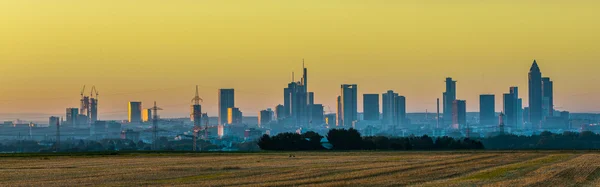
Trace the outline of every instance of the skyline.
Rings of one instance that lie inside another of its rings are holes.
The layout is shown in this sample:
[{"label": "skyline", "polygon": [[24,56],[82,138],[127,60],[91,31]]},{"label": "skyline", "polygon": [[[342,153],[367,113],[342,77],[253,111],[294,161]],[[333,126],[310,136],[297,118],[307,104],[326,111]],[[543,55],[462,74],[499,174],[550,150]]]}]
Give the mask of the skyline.
[{"label": "skyline", "polygon": [[362,112],[362,93],[381,94],[390,89],[406,97],[407,112],[435,112],[436,98],[442,98],[445,76],[457,80],[457,99],[467,100],[467,111],[477,111],[479,107],[479,94],[496,94],[496,111],[500,112],[502,104],[500,97],[512,85],[522,89],[519,95],[527,104],[527,73],[533,59],[537,59],[542,71],[554,81],[554,98],[556,109],[577,112],[598,112],[600,88],[595,87],[600,78],[595,76],[600,56],[599,36],[600,26],[594,23],[600,14],[594,11],[599,3],[585,1],[537,4],[532,1],[483,4],[466,0],[456,4],[401,2],[385,4],[380,1],[361,3],[355,1],[342,4],[317,2],[275,2],[271,1],[239,2],[239,7],[217,2],[183,2],[166,4],[150,1],[143,4],[123,2],[80,2],[62,1],[31,3],[25,2],[0,2],[0,16],[6,20],[1,22],[0,65],[0,113],[28,113],[63,114],[65,108],[78,106],[79,92],[83,85],[95,85],[100,92],[99,119],[126,118],[127,102],[140,100],[147,105],[155,101],[166,110],[160,112],[165,117],[184,117],[189,115],[189,101],[194,95],[194,86],[199,84],[203,111],[217,117],[217,89],[222,88],[236,88],[236,104],[245,114],[254,116],[261,110],[283,104],[282,88],[291,80],[290,74],[293,70],[299,79],[301,72],[301,59],[305,58],[311,81],[311,91],[315,92],[315,103],[322,103],[334,110],[340,84],[358,84],[358,110]]}]

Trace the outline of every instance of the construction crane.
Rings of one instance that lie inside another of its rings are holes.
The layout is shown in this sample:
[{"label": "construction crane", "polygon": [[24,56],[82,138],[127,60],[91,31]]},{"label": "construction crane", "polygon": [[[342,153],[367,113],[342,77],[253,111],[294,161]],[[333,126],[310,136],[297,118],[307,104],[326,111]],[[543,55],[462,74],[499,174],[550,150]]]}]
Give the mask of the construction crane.
[{"label": "construction crane", "polygon": [[[98,92],[96,88],[94,87],[96,86],[93,86],[90,94],[90,97],[95,98],[97,101],[99,93]],[[95,93],[95,97],[94,95]]]},{"label": "construction crane", "polygon": [[156,101],[154,101],[154,106],[151,108],[150,108],[153,112],[153,137],[152,150],[155,150],[155,152],[158,148],[157,142],[158,138],[157,136],[158,128],[158,115],[157,111],[160,110],[164,110],[161,108],[157,107]]}]

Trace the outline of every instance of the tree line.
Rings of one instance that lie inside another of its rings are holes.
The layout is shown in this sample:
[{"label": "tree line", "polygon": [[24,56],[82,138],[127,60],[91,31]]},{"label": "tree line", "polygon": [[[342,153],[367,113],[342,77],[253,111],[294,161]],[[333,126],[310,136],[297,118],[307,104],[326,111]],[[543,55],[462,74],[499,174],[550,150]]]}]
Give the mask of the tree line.
[{"label": "tree line", "polygon": [[566,150],[573,150],[600,149],[600,135],[592,132],[591,131],[575,132],[566,131],[562,133],[552,133],[548,131],[544,131],[538,135],[526,136],[520,136],[512,134],[505,134],[483,139],[482,140],[487,149],[500,150],[543,150],[555,150],[559,149]]},{"label": "tree line", "polygon": [[[330,145],[332,150],[448,150],[485,149],[481,141],[468,139],[457,139],[449,137],[445,137],[433,138],[426,135],[421,136],[399,137],[371,136],[362,137],[358,130],[352,129],[333,129],[328,132],[326,137]],[[292,133],[282,133],[274,136],[264,135],[258,140],[258,146],[264,150],[292,151],[307,150],[322,150],[326,149],[321,141],[324,137],[315,132],[310,131],[302,134]]]}]

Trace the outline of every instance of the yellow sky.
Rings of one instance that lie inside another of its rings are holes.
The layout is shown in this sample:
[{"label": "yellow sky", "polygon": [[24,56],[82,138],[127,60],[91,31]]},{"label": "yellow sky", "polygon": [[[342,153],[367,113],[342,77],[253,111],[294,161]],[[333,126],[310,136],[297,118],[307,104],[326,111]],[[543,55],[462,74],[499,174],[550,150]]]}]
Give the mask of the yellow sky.
[{"label": "yellow sky", "polygon": [[[407,1],[373,0],[369,1],[327,1],[319,0],[297,1],[210,1],[189,0],[169,1],[142,1],[0,0],[0,113],[64,113],[64,108],[76,106],[82,84],[96,85],[100,92],[100,117],[124,117],[128,100],[139,100],[148,104],[155,100],[165,108],[164,114],[170,116],[185,116],[196,84],[201,85],[200,95],[205,99],[204,108],[215,116],[217,104],[217,87],[236,87],[236,104],[247,114],[256,114],[258,110],[274,106],[283,100],[283,88],[290,79],[291,70],[300,74],[302,57],[306,59],[311,83],[309,90],[316,92],[316,102],[335,108],[335,101],[341,83],[355,83],[359,85],[359,93],[380,93],[392,89],[407,97],[408,111],[435,111],[435,98],[441,97],[444,87],[443,78],[450,76],[458,80],[458,99],[466,99],[469,112],[478,110],[478,95],[482,93],[496,93],[497,109],[501,110],[501,93],[507,92],[509,86],[518,85],[527,104],[527,73],[533,59],[537,59],[544,76],[550,76],[555,82],[555,104],[562,109],[574,111],[600,111],[600,88],[597,73],[600,68],[600,2],[590,0],[559,1],[555,0],[485,1],[468,0],[446,1],[439,0]],[[358,106],[362,111],[362,96]]]}]

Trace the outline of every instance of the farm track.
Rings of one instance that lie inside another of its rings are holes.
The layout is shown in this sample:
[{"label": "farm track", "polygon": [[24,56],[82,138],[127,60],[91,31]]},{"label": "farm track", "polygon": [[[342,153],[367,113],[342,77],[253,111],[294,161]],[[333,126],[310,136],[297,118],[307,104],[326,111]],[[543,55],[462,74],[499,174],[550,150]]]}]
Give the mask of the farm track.
[{"label": "farm track", "polygon": [[570,152],[548,151],[537,152],[531,151],[501,152],[483,151],[481,152],[303,152],[293,153],[296,157],[290,157],[290,153],[200,154],[148,155],[71,157],[63,156],[45,158],[39,157],[0,157],[0,186],[192,186],[474,186],[600,186],[600,152]]}]

